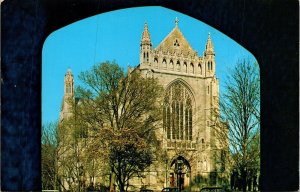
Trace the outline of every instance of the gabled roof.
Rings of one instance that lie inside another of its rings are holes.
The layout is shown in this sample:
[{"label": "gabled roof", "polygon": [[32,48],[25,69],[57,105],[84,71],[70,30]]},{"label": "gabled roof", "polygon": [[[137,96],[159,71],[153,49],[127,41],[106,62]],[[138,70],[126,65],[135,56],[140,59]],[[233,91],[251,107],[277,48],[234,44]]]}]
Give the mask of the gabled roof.
[{"label": "gabled roof", "polygon": [[172,53],[176,51],[185,53],[185,54],[189,53],[193,53],[196,52],[196,51],[192,49],[192,48],[188,42],[183,35],[179,28],[177,22],[176,25],[174,28],[166,37],[157,47],[156,50],[167,50]]}]

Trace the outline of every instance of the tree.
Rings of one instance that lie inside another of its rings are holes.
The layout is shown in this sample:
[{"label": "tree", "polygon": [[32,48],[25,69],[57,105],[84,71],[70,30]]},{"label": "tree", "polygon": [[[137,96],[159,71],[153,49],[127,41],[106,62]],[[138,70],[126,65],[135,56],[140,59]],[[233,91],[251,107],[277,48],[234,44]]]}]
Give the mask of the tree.
[{"label": "tree", "polygon": [[133,129],[124,129],[120,131],[113,131],[112,129],[108,129],[104,128],[102,131],[102,138],[110,138],[110,140],[105,139],[109,142],[108,143],[109,152],[108,159],[112,172],[116,175],[116,179],[118,186],[121,191],[127,191],[129,184],[129,180],[134,176],[141,176],[141,171],[145,170],[151,164],[153,160],[153,154],[147,143],[145,142],[146,140],[140,137],[138,131]]},{"label": "tree", "polygon": [[[68,181],[69,189],[79,191],[76,183],[72,182],[72,180],[78,181],[78,168],[77,163],[78,155],[75,151],[76,147],[78,147],[78,143],[74,142],[73,136],[68,128],[73,127],[70,126],[71,120],[65,120],[64,122],[60,122],[48,123],[44,124],[42,128],[41,160],[42,170],[42,188],[50,190],[53,189],[59,189],[61,192],[66,190],[65,186],[64,181]],[[65,180],[65,178],[73,178],[69,180]]]},{"label": "tree", "polygon": [[161,107],[158,103],[162,92],[162,88],[154,78],[143,78],[137,69],[127,75],[115,62],[105,62],[100,64],[93,66],[91,70],[83,72],[78,76],[82,84],[76,88],[76,96],[80,98],[79,102],[76,106],[74,113],[77,118],[77,124],[81,128],[81,132],[88,133],[88,135],[93,137],[93,141],[90,146],[90,152],[102,158],[103,162],[108,161],[110,169],[117,182],[120,191],[126,191],[129,185],[130,178],[136,176],[151,164],[155,147],[158,143],[154,132],[161,119]]},{"label": "tree", "polygon": [[226,83],[224,94],[221,95],[220,108],[220,113],[222,122],[220,126],[216,126],[216,133],[225,146],[227,145],[231,155],[227,160],[230,160],[232,169],[236,169],[240,174],[242,190],[246,191],[247,178],[249,180],[251,170],[259,169],[259,142],[260,120],[260,85],[258,65],[257,63],[250,63],[250,61],[242,60],[237,63],[234,69],[230,74]]},{"label": "tree", "polygon": [[60,184],[61,190],[66,190],[64,182],[66,182],[69,190],[74,191],[83,191],[84,189],[83,167],[84,163],[84,152],[83,148],[85,147],[83,142],[80,140],[77,129],[75,118],[76,117],[72,116],[67,119],[65,119],[59,123],[57,137],[58,143],[56,151],[58,160],[57,166],[59,171],[58,174],[58,180]]},{"label": "tree", "polygon": [[41,156],[42,176],[42,188],[51,190],[52,189],[56,189],[56,178],[57,174],[56,165],[56,154],[57,142],[56,135],[57,127],[57,123],[47,123],[42,126],[42,135],[41,152]]}]

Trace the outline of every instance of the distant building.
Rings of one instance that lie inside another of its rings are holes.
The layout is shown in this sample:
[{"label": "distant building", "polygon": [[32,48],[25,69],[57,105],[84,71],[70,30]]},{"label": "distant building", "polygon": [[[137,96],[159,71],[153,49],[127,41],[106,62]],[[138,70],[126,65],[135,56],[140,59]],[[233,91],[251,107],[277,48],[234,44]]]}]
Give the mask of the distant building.
[{"label": "distant building", "polygon": [[[215,52],[210,34],[209,34],[203,55],[199,55],[190,45],[182,33],[179,28],[178,19],[176,18],[174,28],[156,48],[153,47],[147,23],[144,26],[140,47],[140,63],[135,69],[140,71],[144,77],[152,77],[157,78],[165,90],[164,99],[162,104],[163,110],[163,125],[157,132],[157,137],[161,140],[162,146],[161,152],[166,153],[166,160],[162,162],[158,160],[144,173],[145,179],[136,178],[132,180],[131,184],[137,187],[144,185],[149,188],[159,190],[167,186],[180,186],[185,189],[197,182],[209,182],[215,185],[223,165],[221,156],[223,152],[219,142],[215,135],[213,127],[215,124],[213,110],[219,110],[219,82],[216,76]],[[65,99],[74,96],[74,82],[72,73],[68,70],[65,77],[65,86],[64,99],[60,116],[61,119],[67,118],[71,115]],[[178,167],[181,167],[181,173],[178,175]]]}]

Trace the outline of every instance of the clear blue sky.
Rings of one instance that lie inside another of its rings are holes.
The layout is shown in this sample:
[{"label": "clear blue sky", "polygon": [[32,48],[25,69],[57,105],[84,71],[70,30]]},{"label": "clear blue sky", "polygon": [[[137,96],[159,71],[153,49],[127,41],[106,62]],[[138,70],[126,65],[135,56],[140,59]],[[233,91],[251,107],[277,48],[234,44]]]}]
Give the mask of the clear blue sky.
[{"label": "clear blue sky", "polygon": [[64,86],[64,76],[69,66],[75,78],[75,85],[79,83],[77,78],[80,72],[90,69],[93,64],[109,60],[114,60],[126,70],[128,65],[133,67],[139,65],[139,53],[141,37],[145,21],[147,22],[153,45],[155,47],[164,39],[175,26],[175,18],[178,17],[179,21],[179,28],[194,50],[201,56],[203,53],[209,32],[210,32],[216,55],[216,72],[220,82],[220,91],[222,91],[223,86],[230,68],[234,66],[238,59],[245,58],[255,61],[254,56],[241,46],[220,32],[204,23],[183,14],[161,7],[144,7],[142,8],[133,8],[120,10],[106,13],[95,16],[76,22],[58,30],[49,35],[44,44],[42,55],[42,123],[53,122],[59,119],[59,114],[63,96]]}]

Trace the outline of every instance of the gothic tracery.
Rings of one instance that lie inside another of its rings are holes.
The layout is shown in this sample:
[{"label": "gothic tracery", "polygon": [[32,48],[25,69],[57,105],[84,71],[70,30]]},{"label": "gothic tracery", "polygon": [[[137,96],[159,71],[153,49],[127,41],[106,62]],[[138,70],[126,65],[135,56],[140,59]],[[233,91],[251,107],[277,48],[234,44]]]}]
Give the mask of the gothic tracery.
[{"label": "gothic tracery", "polygon": [[168,140],[192,140],[192,130],[193,132],[192,126],[193,120],[192,95],[190,91],[184,84],[179,81],[176,81],[166,90],[164,99],[163,110],[163,126]]}]

